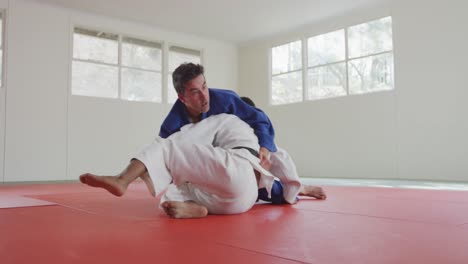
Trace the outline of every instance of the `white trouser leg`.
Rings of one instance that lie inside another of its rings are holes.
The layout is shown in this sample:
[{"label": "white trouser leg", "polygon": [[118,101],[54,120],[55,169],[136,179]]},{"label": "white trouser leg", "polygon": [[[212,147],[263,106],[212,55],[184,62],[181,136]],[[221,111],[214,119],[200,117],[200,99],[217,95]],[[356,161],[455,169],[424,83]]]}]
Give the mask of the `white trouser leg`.
[{"label": "white trouser leg", "polygon": [[174,187],[171,184],[168,194],[164,199],[170,199],[172,188],[184,188],[185,195],[189,194],[194,201],[207,207],[210,213],[221,214],[245,212],[253,206],[257,197],[257,186],[252,165],[246,160],[226,150],[210,146],[195,144],[179,144],[175,141],[158,139],[152,144],[145,148],[136,158],[144,163],[155,186],[157,193],[166,188],[172,180]]},{"label": "white trouser leg", "polygon": [[272,164],[270,171],[271,173],[280,179],[283,184],[283,194],[286,201],[290,203],[296,203],[296,198],[299,192],[301,185],[297,170],[294,162],[288,153],[284,149],[278,148],[276,152],[272,152],[270,157]]},{"label": "white trouser leg", "polygon": [[134,158],[141,161],[145,166],[153,182],[156,193],[157,194],[161,193],[172,181],[172,177],[164,162],[164,150],[166,147],[166,139],[156,138],[155,141],[143,148]]}]

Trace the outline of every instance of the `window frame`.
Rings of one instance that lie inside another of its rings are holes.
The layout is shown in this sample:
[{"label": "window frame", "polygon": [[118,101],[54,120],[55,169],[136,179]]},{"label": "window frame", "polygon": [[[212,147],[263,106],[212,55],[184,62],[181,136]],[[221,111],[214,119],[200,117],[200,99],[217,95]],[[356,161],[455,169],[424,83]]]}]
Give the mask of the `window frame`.
[{"label": "window frame", "polygon": [[[348,61],[348,47],[347,28],[343,28],[312,36],[305,37],[304,39],[306,51],[305,52],[305,58],[306,68],[304,74],[304,88],[305,92],[304,101],[311,101],[320,100],[337,97],[346,96],[349,94],[348,81],[348,69],[347,65]],[[346,95],[337,95],[333,96],[314,99],[309,99],[309,81],[308,79],[309,71],[314,69],[327,67],[341,63],[345,63],[345,89]],[[311,66],[309,66],[309,47],[308,47],[310,39],[316,37],[339,31],[343,31],[344,37],[344,60],[338,60],[331,62],[324,63]]]},{"label": "window frame", "polygon": [[[114,31],[86,25],[78,24],[72,24],[70,32],[70,60],[69,69],[70,77],[69,79],[70,87],[69,91],[71,96],[77,96],[90,97],[102,99],[118,100],[139,103],[157,103],[162,104],[164,101],[164,86],[163,88],[164,80],[164,49],[165,45],[164,41],[158,40],[154,40],[149,38],[122,33],[117,33]],[[98,65],[117,67],[117,97],[105,97],[86,95],[73,94],[73,62],[75,61],[87,63],[91,63]],[[87,60],[76,58],[74,56],[74,50],[75,44],[74,39],[75,29],[87,30],[97,32],[103,32],[107,34],[117,35],[117,45],[118,49],[117,54],[117,63],[115,64],[91,60]],[[139,70],[137,71],[151,72],[161,74],[161,97],[160,101],[152,101],[148,99],[144,100],[129,100],[122,97],[122,69]],[[161,54],[161,62],[160,60],[161,71],[153,70],[131,66],[127,66],[122,64],[122,47],[124,42],[124,38],[134,39],[156,44],[160,46]]]},{"label": "window frame", "polygon": [[[269,104],[272,106],[277,106],[289,104],[302,103],[308,101],[312,101],[323,100],[332,98],[350,96],[381,92],[395,91],[395,74],[394,51],[393,28],[394,21],[391,15],[388,14],[383,16],[362,22],[331,30],[323,33],[303,36],[299,39],[296,38],[290,41],[275,44],[270,46],[269,53],[269,90],[268,88]],[[277,47],[299,41],[301,41],[302,49],[302,69],[300,70],[302,75],[302,99],[301,101],[278,104],[273,104],[273,87],[272,85],[273,77],[283,74],[294,72],[294,71],[283,72],[278,74],[273,74],[273,49]],[[384,90],[371,91],[363,93],[350,93],[349,63],[353,61],[378,56],[385,54],[391,54],[393,59],[393,71],[392,89]],[[348,32],[351,27],[376,21],[381,20],[387,18],[391,18],[391,31],[392,35],[391,42],[391,49],[350,58],[349,53],[349,36]],[[345,64],[345,88],[346,94],[312,99],[309,99],[309,83],[308,79],[309,71],[316,68],[332,66],[333,65],[343,63]],[[340,31],[343,30],[344,38],[345,58],[342,60],[309,66],[309,39],[337,31]]]},{"label": "window frame", "polygon": [[[290,41],[279,43],[273,46],[269,50],[269,77],[270,75],[269,82],[269,87],[270,87],[268,95],[269,97],[269,104],[275,106],[279,106],[288,104],[299,103],[304,101],[304,96],[306,95],[304,89],[304,81],[307,79],[304,79],[304,66],[305,60],[304,56],[306,48],[304,45],[304,38],[297,38]],[[276,104],[273,103],[273,77],[294,73],[296,72],[301,73],[302,89],[302,100],[296,102],[292,102]],[[299,41],[301,45],[301,67],[298,69],[290,71],[282,72],[274,74],[273,71],[273,50],[274,48],[294,43]]]}]

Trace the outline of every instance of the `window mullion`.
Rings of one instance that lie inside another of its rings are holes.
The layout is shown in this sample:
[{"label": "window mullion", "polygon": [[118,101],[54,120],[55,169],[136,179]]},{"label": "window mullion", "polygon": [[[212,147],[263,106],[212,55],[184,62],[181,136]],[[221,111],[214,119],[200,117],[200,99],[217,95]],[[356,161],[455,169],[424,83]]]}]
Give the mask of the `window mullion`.
[{"label": "window mullion", "polygon": [[352,60],[356,60],[370,57],[377,56],[385,54],[388,54],[393,52],[393,50],[389,50],[387,51],[380,52],[376,53],[373,53],[357,57],[349,58],[350,62]]},{"label": "window mullion", "polygon": [[303,85],[302,83],[303,91],[303,100],[301,101],[305,101],[308,100],[309,96],[308,98],[308,47],[307,38],[304,37],[302,40],[303,45],[302,46],[302,71],[303,75],[302,77]]},{"label": "window mullion", "polygon": [[126,66],[122,65],[121,68],[129,69],[134,70],[142,71],[144,72],[159,73],[163,73],[160,71],[154,70],[144,69],[146,68],[141,68],[130,66]]},{"label": "window mullion", "polygon": [[76,61],[80,62],[96,64],[99,65],[115,67],[118,67],[118,64],[114,64],[110,63],[102,62],[94,60],[88,60],[76,58],[72,58],[72,61]]},{"label": "window mullion", "polygon": [[122,35],[119,35],[118,40],[118,98],[123,99],[122,96]]},{"label": "window mullion", "polygon": [[289,73],[302,72],[303,70],[304,69],[300,69],[298,70],[290,71],[278,73],[277,74],[273,74],[271,75],[272,77],[284,75],[291,74]]},{"label": "window mullion", "polygon": [[345,73],[346,83],[345,81],[346,89],[346,95],[349,95],[349,73],[348,64],[349,57],[348,59],[349,54],[348,49],[348,28],[346,28],[344,29],[345,39]]},{"label": "window mullion", "polygon": [[307,68],[310,70],[317,68],[322,68],[338,64],[342,63],[346,63],[346,60],[339,60],[341,61],[330,62],[330,63],[315,65]]}]

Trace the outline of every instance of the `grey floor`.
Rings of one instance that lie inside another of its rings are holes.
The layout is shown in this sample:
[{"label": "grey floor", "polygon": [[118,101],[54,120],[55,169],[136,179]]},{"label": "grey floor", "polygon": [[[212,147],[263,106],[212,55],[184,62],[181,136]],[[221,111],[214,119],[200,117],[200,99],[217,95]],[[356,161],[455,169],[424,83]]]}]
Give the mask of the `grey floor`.
[{"label": "grey floor", "polygon": [[402,188],[424,189],[443,190],[455,190],[468,191],[468,183],[458,182],[437,182],[425,181],[403,180],[387,180],[365,179],[341,179],[319,178],[311,178],[301,177],[302,183],[307,184],[321,186],[361,186],[359,187],[367,186],[374,187],[395,188],[393,187]]}]

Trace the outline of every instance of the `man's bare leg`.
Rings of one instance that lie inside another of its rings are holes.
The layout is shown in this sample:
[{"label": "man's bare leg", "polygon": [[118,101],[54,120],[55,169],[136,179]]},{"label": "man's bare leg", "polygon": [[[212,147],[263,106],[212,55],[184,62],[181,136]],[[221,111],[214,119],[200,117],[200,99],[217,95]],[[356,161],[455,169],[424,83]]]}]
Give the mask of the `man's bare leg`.
[{"label": "man's bare leg", "polygon": [[[145,165],[141,161],[134,159],[130,163],[124,171],[118,175],[114,176],[99,176],[89,173],[84,174],[80,176],[80,181],[85,184],[94,187],[104,188],[105,189],[114,195],[118,196],[122,196],[126,191],[129,184],[139,177],[145,174],[146,170]],[[145,182],[146,183],[145,179],[143,179]]]},{"label": "man's bare leg", "polygon": [[320,187],[308,185],[302,185],[300,189],[299,195],[302,196],[314,197],[314,198],[323,200],[326,199],[326,195],[322,188]]},{"label": "man's bare leg", "polygon": [[144,174],[140,176],[140,178],[146,185],[150,193],[154,198],[156,195],[156,194],[153,182],[148,173],[149,172],[145,172]]},{"label": "man's bare leg", "polygon": [[192,201],[178,202],[180,201],[167,201],[162,204],[162,206],[166,214],[172,218],[182,219],[185,218],[200,218],[205,217],[209,214],[207,208]]}]

